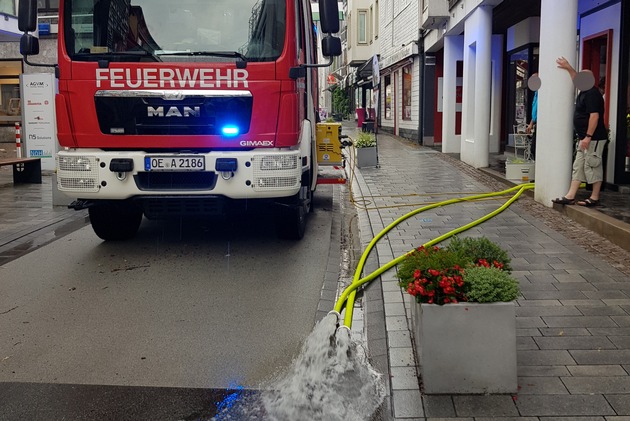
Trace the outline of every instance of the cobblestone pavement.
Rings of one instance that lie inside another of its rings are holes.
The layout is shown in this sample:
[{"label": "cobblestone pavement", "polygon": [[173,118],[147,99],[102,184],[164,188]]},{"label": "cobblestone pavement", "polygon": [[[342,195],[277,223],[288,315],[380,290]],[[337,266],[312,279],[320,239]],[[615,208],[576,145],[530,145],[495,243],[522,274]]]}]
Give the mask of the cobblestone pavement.
[{"label": "cobblestone pavement", "polygon": [[[514,395],[428,395],[421,393],[421,377],[416,366],[409,327],[409,301],[398,286],[394,270],[388,271],[364,290],[364,323],[370,356],[376,368],[388,375],[390,409],[396,420],[448,419],[469,420],[584,420],[629,421],[630,414],[630,253],[578,224],[551,208],[547,208],[524,195],[506,211],[461,235],[483,235],[503,246],[511,255],[514,276],[520,281],[523,296],[517,300],[517,363],[519,391]],[[483,172],[473,168],[452,157],[387,134],[379,134],[379,168],[362,168],[355,174],[352,192],[358,207],[361,242],[364,248],[372,237],[399,217],[427,203],[484,192],[505,190],[506,185]],[[365,268],[368,273],[417,246],[489,213],[503,203],[504,199],[471,202],[433,209],[403,222],[381,240]],[[344,126],[344,131],[351,136],[356,129]]]}]

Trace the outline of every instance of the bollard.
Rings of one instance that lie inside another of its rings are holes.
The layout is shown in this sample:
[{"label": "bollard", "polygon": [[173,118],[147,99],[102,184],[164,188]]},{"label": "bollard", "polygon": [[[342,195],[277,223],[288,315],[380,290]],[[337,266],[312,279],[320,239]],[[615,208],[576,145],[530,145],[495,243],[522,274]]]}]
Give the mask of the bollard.
[{"label": "bollard", "polygon": [[17,157],[20,158],[22,157],[21,144],[20,124],[21,123],[17,122],[15,123],[15,127],[16,147]]}]

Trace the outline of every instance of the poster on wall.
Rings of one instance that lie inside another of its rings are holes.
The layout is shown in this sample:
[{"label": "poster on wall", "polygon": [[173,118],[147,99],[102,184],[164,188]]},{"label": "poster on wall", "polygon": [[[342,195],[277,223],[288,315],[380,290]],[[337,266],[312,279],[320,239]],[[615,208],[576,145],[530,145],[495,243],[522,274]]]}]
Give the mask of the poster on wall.
[{"label": "poster on wall", "polygon": [[55,154],[58,150],[58,144],[56,136],[56,127],[54,101],[56,90],[56,79],[52,73],[39,73],[37,74],[24,74],[20,75],[23,125],[21,135],[26,147],[26,157],[32,157],[41,158],[41,169],[46,170],[55,170]]}]

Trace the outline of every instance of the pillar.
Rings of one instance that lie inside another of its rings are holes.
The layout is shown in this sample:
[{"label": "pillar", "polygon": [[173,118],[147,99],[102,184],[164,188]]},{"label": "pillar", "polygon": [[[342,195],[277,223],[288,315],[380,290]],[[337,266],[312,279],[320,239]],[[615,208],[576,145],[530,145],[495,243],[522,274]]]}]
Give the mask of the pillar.
[{"label": "pillar", "polygon": [[557,68],[556,59],[561,56],[566,57],[576,70],[580,70],[576,60],[576,44],[578,0],[541,0],[540,37],[540,55],[539,74],[541,85],[538,96],[538,113],[535,178],[536,182],[535,200],[551,207],[553,198],[563,196],[568,189],[571,177],[573,138],[573,118],[575,91],[571,78],[565,70]]}]

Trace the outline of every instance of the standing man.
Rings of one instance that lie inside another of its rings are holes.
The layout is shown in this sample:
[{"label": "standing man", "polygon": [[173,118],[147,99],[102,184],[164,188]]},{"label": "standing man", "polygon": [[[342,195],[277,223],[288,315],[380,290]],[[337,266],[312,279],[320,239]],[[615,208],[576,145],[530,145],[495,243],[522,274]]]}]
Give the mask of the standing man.
[{"label": "standing man", "polygon": [[[605,107],[603,97],[597,88],[592,83],[590,89],[581,89],[577,97],[574,114],[574,127],[577,137],[576,154],[573,165],[571,182],[569,190],[562,198],[555,198],[552,202],[564,205],[571,205],[576,203],[575,198],[581,182],[586,182],[592,185],[592,189],[590,197],[582,201],[577,201],[578,205],[589,207],[597,206],[599,202],[599,196],[603,179],[603,167],[602,156],[607,138],[607,134],[603,120]],[[563,56],[555,60],[559,68],[566,70],[574,81],[577,73]],[[581,73],[590,74],[594,82],[591,70],[586,70]]]}]

